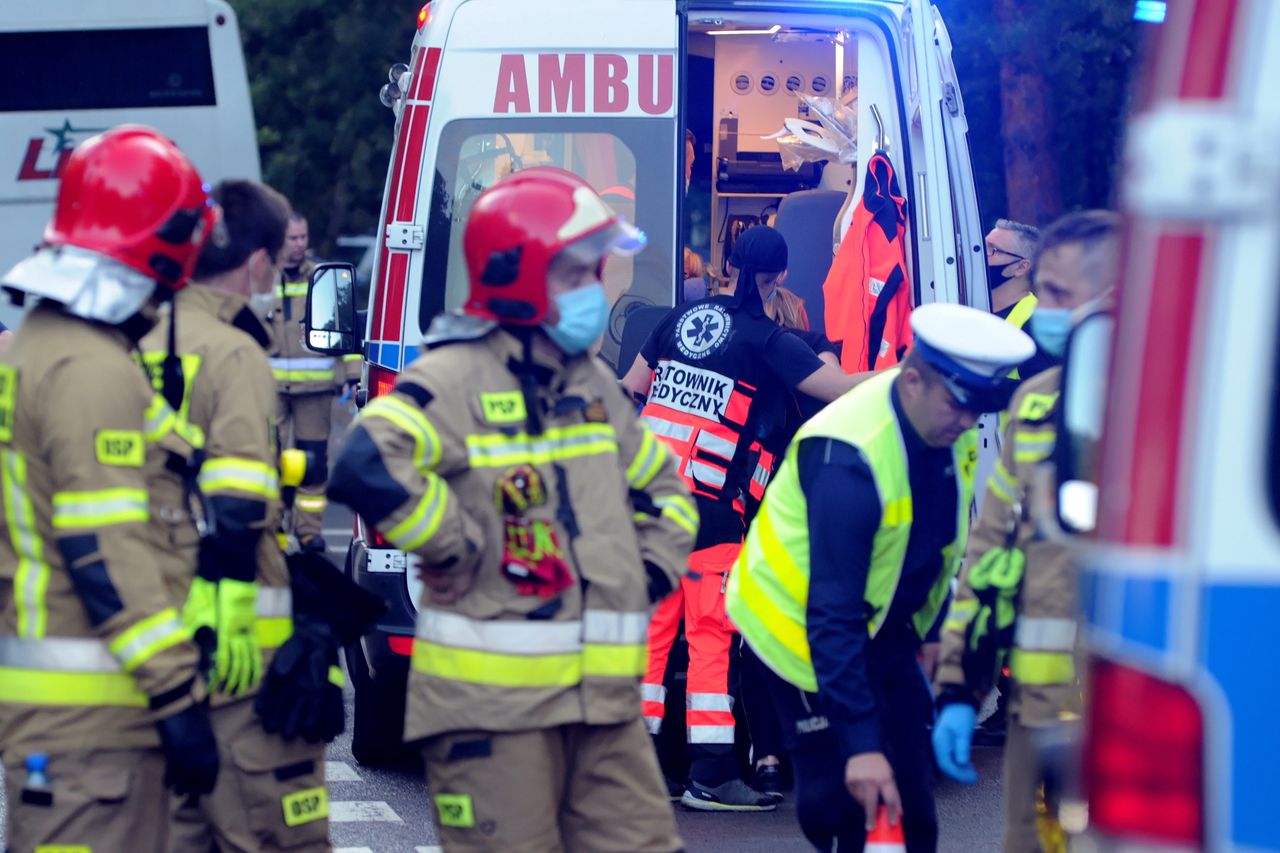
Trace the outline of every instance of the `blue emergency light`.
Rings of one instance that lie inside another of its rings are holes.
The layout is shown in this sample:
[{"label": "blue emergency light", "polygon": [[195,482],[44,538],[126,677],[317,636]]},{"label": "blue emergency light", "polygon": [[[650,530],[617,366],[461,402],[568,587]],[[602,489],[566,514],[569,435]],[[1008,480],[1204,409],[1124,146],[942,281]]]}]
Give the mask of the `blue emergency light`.
[{"label": "blue emergency light", "polygon": [[1167,9],[1167,3],[1162,0],[1137,0],[1134,13],[1134,20],[1152,23],[1163,23],[1166,17]]}]

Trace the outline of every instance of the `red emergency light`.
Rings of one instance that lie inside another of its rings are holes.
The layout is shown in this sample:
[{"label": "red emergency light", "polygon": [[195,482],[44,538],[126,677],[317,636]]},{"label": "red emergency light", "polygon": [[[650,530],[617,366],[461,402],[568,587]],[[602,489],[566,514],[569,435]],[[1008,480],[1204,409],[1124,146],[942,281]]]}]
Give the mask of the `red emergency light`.
[{"label": "red emergency light", "polygon": [[422,6],[417,16],[417,28],[420,30],[427,24],[430,18],[430,14],[429,10],[430,4],[429,2]]}]

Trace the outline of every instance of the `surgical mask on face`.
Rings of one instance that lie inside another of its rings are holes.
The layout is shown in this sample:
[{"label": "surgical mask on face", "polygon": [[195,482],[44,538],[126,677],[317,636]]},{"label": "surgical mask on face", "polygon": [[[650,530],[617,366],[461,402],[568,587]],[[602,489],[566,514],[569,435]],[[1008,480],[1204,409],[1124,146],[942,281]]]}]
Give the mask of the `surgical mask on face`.
[{"label": "surgical mask on face", "polygon": [[1073,313],[1071,309],[1063,308],[1050,309],[1037,307],[1029,319],[1030,334],[1043,350],[1058,358],[1063,356],[1071,328]]},{"label": "surgical mask on face", "polygon": [[1020,260],[1001,266],[987,265],[987,270],[988,282],[990,290],[994,291],[1002,285],[1012,280],[1012,277],[1006,277],[1005,273],[1011,267],[1020,262]]},{"label": "surgical mask on face", "polygon": [[543,328],[555,344],[568,355],[575,355],[586,351],[604,331],[608,321],[609,305],[603,286],[597,282],[558,295],[555,300],[559,313],[559,320],[554,326],[543,323]]}]

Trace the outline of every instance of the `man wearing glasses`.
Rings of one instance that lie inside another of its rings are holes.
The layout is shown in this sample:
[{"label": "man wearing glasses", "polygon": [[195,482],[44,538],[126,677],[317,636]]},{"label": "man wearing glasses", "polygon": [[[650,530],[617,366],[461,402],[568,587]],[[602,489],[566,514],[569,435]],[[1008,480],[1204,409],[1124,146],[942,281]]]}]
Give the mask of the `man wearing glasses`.
[{"label": "man wearing glasses", "polygon": [[1036,299],[1030,292],[1030,260],[1039,239],[1039,230],[1032,226],[1006,219],[999,219],[985,238],[987,272],[993,313],[1009,321],[1021,329],[1035,307]]}]

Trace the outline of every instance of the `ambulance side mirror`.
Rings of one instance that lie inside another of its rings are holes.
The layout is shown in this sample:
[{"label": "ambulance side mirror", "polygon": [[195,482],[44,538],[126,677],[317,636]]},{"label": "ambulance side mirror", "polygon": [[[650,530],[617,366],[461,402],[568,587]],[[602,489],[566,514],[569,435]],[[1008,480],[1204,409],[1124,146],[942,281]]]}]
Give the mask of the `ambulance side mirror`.
[{"label": "ambulance side mirror", "polygon": [[305,339],[309,350],[328,355],[342,355],[358,353],[362,350],[361,331],[357,319],[355,291],[355,269],[350,263],[326,263],[317,267],[310,277],[305,317]]},{"label": "ambulance side mirror", "polygon": [[1098,455],[1101,444],[1115,319],[1109,312],[1101,311],[1089,315],[1077,322],[1070,335],[1064,360],[1057,441],[1053,459],[1056,470],[1056,512],[1058,524],[1064,532],[1077,535],[1090,534],[1096,528],[1098,504]]}]

